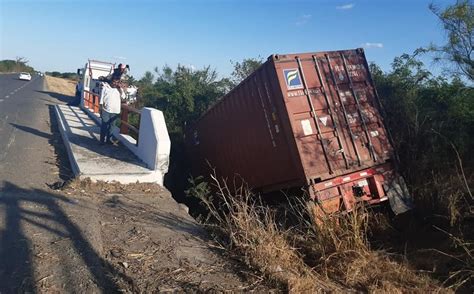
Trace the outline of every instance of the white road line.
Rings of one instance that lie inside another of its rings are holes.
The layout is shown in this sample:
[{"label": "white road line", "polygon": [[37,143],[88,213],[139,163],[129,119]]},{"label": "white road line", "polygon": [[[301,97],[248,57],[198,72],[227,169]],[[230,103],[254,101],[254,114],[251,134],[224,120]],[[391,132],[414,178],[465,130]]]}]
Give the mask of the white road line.
[{"label": "white road line", "polygon": [[5,153],[0,156],[0,160],[3,161],[4,157],[5,158],[10,147],[13,143],[15,141],[16,133],[16,128],[14,128],[11,134],[6,147],[4,152]]},{"label": "white road line", "polygon": [[10,95],[13,95],[14,93],[15,92],[11,92]]},{"label": "white road line", "polygon": [[5,98],[9,98],[11,96],[7,95],[6,94]]},{"label": "white road line", "polygon": [[5,99],[0,99],[0,102],[3,102],[4,100]]}]

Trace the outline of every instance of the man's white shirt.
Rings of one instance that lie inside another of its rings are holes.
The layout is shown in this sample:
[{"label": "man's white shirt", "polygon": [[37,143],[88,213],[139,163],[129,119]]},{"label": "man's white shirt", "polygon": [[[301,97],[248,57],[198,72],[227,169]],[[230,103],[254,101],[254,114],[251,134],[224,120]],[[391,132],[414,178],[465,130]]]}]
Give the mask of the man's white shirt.
[{"label": "man's white shirt", "polygon": [[121,100],[120,93],[117,89],[113,88],[107,83],[103,83],[100,98],[100,102],[98,102],[102,105],[103,109],[109,113],[117,114],[120,113],[121,109]]}]

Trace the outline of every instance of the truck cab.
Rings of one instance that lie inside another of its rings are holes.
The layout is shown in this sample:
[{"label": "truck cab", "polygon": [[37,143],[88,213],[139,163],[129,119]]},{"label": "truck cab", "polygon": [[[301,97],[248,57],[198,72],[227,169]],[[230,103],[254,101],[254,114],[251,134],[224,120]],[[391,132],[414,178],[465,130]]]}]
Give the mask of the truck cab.
[{"label": "truck cab", "polygon": [[[83,101],[84,97],[85,97],[84,92],[91,92],[96,94],[100,94],[100,77],[106,77],[112,74],[115,67],[115,63],[113,63],[89,59],[83,68],[77,69],[77,73],[80,79],[76,87],[76,97]],[[126,96],[124,99],[127,103],[131,103],[136,101],[137,87],[133,86],[130,86],[125,90]]]},{"label": "truck cab", "polygon": [[89,59],[83,68],[78,68],[77,73],[80,79],[76,88],[76,93],[81,99],[83,102],[84,95],[84,91],[88,91],[90,92],[99,94],[99,77],[106,77],[113,73],[115,65],[114,63],[92,60]]}]

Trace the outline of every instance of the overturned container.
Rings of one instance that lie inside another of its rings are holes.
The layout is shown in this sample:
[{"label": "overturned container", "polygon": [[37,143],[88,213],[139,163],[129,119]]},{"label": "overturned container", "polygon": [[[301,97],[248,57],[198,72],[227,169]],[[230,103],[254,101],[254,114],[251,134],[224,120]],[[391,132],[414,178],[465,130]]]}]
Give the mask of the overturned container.
[{"label": "overturned container", "polygon": [[394,151],[381,115],[381,106],[369,70],[363,49],[350,50],[270,56],[265,63],[224,97],[185,132],[187,149],[195,175],[207,175],[213,167],[218,176],[231,179],[238,175],[252,187],[265,192],[298,187],[304,187],[310,196],[327,212],[351,210],[358,201],[374,204],[389,200],[396,214],[410,210],[411,198],[402,177],[396,171],[393,163]]}]

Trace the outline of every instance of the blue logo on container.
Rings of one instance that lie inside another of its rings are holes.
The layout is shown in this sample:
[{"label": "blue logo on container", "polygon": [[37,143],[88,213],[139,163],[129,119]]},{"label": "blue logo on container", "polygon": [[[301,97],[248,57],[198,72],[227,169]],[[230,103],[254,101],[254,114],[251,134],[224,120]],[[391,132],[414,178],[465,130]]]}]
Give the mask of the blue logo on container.
[{"label": "blue logo on container", "polygon": [[288,89],[294,89],[301,88],[303,87],[298,69],[285,69],[283,70]]}]

